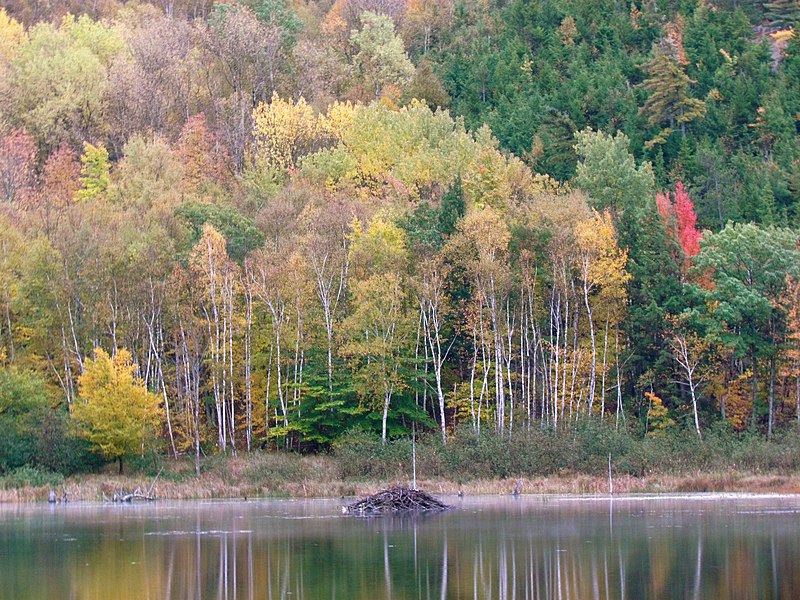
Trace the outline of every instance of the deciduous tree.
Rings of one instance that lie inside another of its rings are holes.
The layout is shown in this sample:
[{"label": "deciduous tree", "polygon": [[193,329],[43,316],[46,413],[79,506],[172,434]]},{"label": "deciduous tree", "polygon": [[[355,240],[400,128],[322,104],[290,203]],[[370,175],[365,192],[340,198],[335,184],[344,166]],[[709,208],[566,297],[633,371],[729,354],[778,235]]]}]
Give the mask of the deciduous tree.
[{"label": "deciduous tree", "polygon": [[389,17],[365,10],[360,16],[361,30],[351,32],[350,41],[355,50],[353,61],[368,88],[374,90],[374,97],[378,98],[386,85],[406,86],[414,75],[414,68],[405,51],[401,38],[395,34],[393,22]]},{"label": "deciduous tree", "polygon": [[80,176],[81,172],[81,167],[78,157],[74,151],[66,145],[62,145],[48,157],[43,167],[36,193],[30,200],[27,206],[36,212],[41,220],[42,228],[46,236],[51,237],[57,228],[66,209],[75,201],[77,193],[81,186]]},{"label": "deciduous tree", "polygon": [[[600,308],[607,323],[614,317],[612,325],[619,323],[619,310],[626,303],[627,295],[626,285],[631,276],[626,272],[627,252],[618,248],[616,230],[613,224],[610,213],[606,210],[603,214],[595,213],[591,220],[581,222],[576,226],[575,237],[578,247],[584,306],[588,320],[592,355],[588,397],[588,411],[592,413],[596,390],[597,360],[597,348],[595,332],[595,314]],[[604,351],[603,363],[605,366],[606,359]]]},{"label": "deciduous tree", "polygon": [[313,110],[302,97],[296,102],[283,100],[275,93],[269,103],[260,103],[253,112],[253,126],[254,146],[253,159],[255,168],[271,168],[283,173],[295,168],[298,158],[311,152],[320,133],[320,125]]},{"label": "deciduous tree", "polygon": [[573,182],[575,186],[583,190],[589,195],[591,204],[599,210],[608,208],[614,211],[623,211],[630,208],[645,206],[654,193],[655,181],[651,165],[645,162],[637,166],[635,159],[629,150],[629,138],[619,131],[614,137],[602,132],[585,130],[576,134],[576,143],[575,147],[579,160]]},{"label": "deciduous tree", "polygon": [[123,47],[115,31],[101,24],[89,25],[90,18],[82,17],[79,21],[66,17],[59,28],[41,22],[30,29],[28,41],[20,47],[8,76],[9,104],[14,116],[14,123],[31,133],[41,148],[55,148],[65,141],[76,145],[79,141],[97,136],[101,131],[107,85],[107,60]]},{"label": "deciduous tree", "polygon": [[785,319],[779,302],[785,292],[787,277],[793,278],[800,275],[800,252],[797,248],[798,234],[793,230],[747,224],[728,224],[721,232],[707,234],[701,242],[700,251],[695,260],[695,272],[708,278],[710,285],[703,291],[712,338],[733,349],[737,356],[750,358],[752,368],[752,400],[754,425],[758,398],[759,360],[768,359],[770,367],[768,422],[768,436],[772,434],[774,423],[774,402],[776,367],[779,353],[779,345],[784,338]]},{"label": "deciduous tree", "polygon": [[149,393],[141,380],[135,377],[136,366],[127,350],[118,349],[112,358],[102,348],[96,348],[93,360],[86,360],[84,373],[79,377],[79,388],[80,400],[74,404],[72,415],[81,432],[105,458],[119,461],[119,471],[122,475],[124,457],[140,452],[153,441],[160,422],[162,410],[157,396]]},{"label": "deciduous tree", "polygon": [[15,201],[24,201],[26,196],[32,192],[36,162],[37,152],[33,137],[23,130],[15,130],[10,134],[0,137],[0,192],[6,202],[11,203]]},{"label": "deciduous tree", "polygon": [[85,141],[84,152],[80,158],[82,166],[80,180],[81,186],[76,195],[76,201],[87,201],[105,197],[111,183],[110,172],[110,165],[108,152],[102,144],[95,146]]},{"label": "deciduous tree", "polygon": [[397,226],[380,218],[374,218],[365,231],[356,224],[352,235],[351,258],[355,279],[351,286],[354,304],[350,315],[346,320],[347,342],[340,351],[357,361],[355,368],[361,394],[367,401],[381,408],[381,439],[385,443],[388,437],[388,422],[392,399],[409,386],[405,370],[409,360],[408,353],[413,329],[413,316],[406,277],[407,250],[403,233]]}]

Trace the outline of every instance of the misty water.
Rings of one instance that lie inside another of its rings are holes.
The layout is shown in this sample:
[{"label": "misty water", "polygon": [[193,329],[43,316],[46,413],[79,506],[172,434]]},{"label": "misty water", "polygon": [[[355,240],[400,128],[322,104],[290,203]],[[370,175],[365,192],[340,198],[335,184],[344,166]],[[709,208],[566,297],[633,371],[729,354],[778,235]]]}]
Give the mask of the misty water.
[{"label": "misty water", "polygon": [[157,503],[144,506],[83,504],[19,506],[0,506],[0,599],[382,599],[440,599],[749,598],[800,598],[800,497],[708,496],[620,498],[524,497],[447,498],[456,508],[441,514],[411,517],[359,518],[342,515],[340,500]]}]

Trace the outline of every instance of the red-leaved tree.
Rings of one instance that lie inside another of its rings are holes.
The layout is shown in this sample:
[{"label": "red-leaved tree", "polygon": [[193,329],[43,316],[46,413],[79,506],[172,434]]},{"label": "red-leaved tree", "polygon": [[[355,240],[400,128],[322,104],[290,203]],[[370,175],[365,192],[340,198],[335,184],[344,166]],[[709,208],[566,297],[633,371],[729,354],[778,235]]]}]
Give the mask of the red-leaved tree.
[{"label": "red-leaved tree", "polygon": [[39,185],[36,194],[30,194],[26,206],[37,213],[40,219],[46,236],[50,237],[56,228],[64,211],[74,200],[77,192],[81,185],[80,181],[81,165],[77,154],[66,145],[62,145],[48,157],[43,166],[39,179]]},{"label": "red-leaved tree", "polygon": [[678,181],[673,195],[668,191],[657,194],[657,206],[668,233],[680,246],[683,256],[681,262],[685,272],[688,267],[688,260],[699,253],[699,244],[702,233],[696,229],[696,216],[693,203],[687,192],[684,188],[683,183]]},{"label": "red-leaved tree", "polygon": [[188,192],[196,192],[205,184],[210,183],[223,184],[225,179],[230,160],[223,145],[216,134],[209,130],[205,116],[201,112],[189,118],[182,129],[177,146],[176,154],[178,159],[184,167],[184,184]]}]

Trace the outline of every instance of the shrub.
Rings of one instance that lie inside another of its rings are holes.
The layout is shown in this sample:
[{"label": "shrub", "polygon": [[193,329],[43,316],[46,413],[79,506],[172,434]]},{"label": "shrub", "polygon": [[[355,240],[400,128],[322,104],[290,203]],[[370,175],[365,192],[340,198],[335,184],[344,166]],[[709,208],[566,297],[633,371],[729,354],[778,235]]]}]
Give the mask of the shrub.
[{"label": "shrub", "polygon": [[37,427],[49,410],[50,400],[47,391],[47,386],[43,378],[35,373],[9,368],[0,370],[0,436],[0,473],[13,470],[33,462],[36,456],[37,438]]},{"label": "shrub", "polygon": [[334,456],[336,457],[341,477],[358,479],[365,478],[395,479],[400,478],[405,478],[412,472],[412,440],[405,438],[400,438],[387,441],[385,446],[377,435],[358,429],[348,431],[334,443]]},{"label": "shrub", "polygon": [[4,476],[0,479],[0,486],[4,489],[10,489],[26,487],[42,487],[47,486],[54,488],[63,484],[63,475],[51,472],[31,466],[26,465],[15,469]]},{"label": "shrub", "polygon": [[256,461],[250,460],[243,474],[246,481],[253,484],[298,481],[303,479],[303,470],[300,456],[283,452],[271,452],[269,453],[259,453],[255,455]]}]

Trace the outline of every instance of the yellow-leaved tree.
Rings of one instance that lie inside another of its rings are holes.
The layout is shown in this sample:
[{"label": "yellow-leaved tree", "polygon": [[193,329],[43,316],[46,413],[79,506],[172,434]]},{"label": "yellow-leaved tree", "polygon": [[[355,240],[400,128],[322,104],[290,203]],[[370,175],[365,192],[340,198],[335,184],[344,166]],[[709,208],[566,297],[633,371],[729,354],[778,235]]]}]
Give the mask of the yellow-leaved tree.
[{"label": "yellow-leaved tree", "polygon": [[26,40],[25,30],[23,25],[7,14],[5,8],[0,8],[0,73],[2,73],[6,65],[10,64],[15,57],[19,48]]},{"label": "yellow-leaved tree", "polygon": [[252,158],[256,168],[270,168],[280,173],[288,171],[295,167],[298,159],[313,150],[320,132],[319,120],[313,109],[302,97],[296,102],[284,100],[274,93],[270,103],[261,103],[253,110],[253,131],[255,151]]},{"label": "yellow-leaved tree", "polygon": [[157,394],[149,394],[143,382],[135,376],[135,367],[130,352],[120,348],[112,358],[102,348],[95,348],[95,359],[86,361],[85,372],[78,378],[80,401],[75,403],[72,415],[82,436],[89,440],[106,459],[119,461],[119,473],[123,474],[123,458],[143,449],[148,440],[153,439],[160,422],[162,411]]},{"label": "yellow-leaved tree", "polygon": [[588,408],[591,415],[597,387],[598,347],[596,336],[596,323],[605,321],[600,387],[601,391],[601,419],[605,409],[605,384],[608,362],[607,358],[609,326],[616,328],[622,319],[622,311],[627,299],[626,285],[631,276],[626,272],[627,251],[619,248],[616,231],[609,209],[600,213],[595,211],[591,219],[579,222],[575,228],[575,239],[577,246],[584,304],[587,315],[591,346],[591,369],[589,379]]},{"label": "yellow-leaved tree", "polygon": [[647,435],[650,437],[657,437],[665,434],[666,430],[675,425],[675,420],[670,417],[668,408],[664,406],[661,398],[654,393],[650,392],[644,392],[649,406],[647,416]]}]

